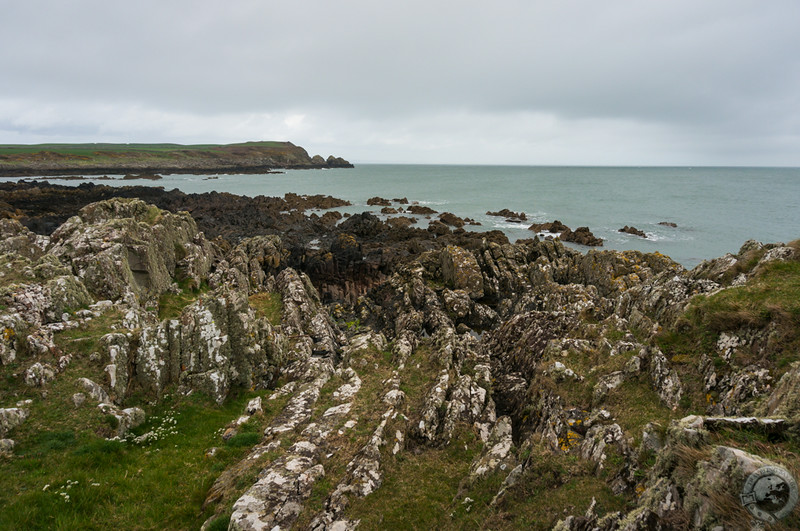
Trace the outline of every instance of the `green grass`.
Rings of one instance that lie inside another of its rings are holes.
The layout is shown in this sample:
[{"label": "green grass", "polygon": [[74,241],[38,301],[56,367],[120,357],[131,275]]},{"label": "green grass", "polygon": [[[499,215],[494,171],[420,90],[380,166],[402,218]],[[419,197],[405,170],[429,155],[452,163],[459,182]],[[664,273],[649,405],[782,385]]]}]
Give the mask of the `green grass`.
[{"label": "green grass", "polygon": [[458,485],[454,478],[461,478],[467,474],[472,460],[480,450],[481,443],[469,428],[462,427],[449,446],[441,449],[424,449],[420,453],[404,452],[393,458],[386,448],[384,452],[384,484],[367,498],[355,498],[344,516],[350,519],[361,519],[359,529],[372,530],[397,529],[444,529],[449,523],[449,515],[452,511],[451,503],[458,492]]},{"label": "green grass", "polygon": [[184,281],[178,284],[181,288],[180,293],[164,293],[159,297],[158,312],[158,318],[161,320],[175,319],[179,317],[183,309],[194,302],[209,290],[208,286],[204,284],[196,288],[190,286],[188,281]]},{"label": "green grass", "polygon": [[260,318],[265,316],[273,326],[279,326],[281,323],[281,319],[283,308],[282,298],[280,293],[274,292],[263,292],[249,296],[249,305],[256,311],[256,316]]},{"label": "green grass", "polygon": [[56,143],[27,145],[19,144],[12,144],[0,145],[0,156],[5,155],[38,153],[44,151],[67,155],[80,156],[92,156],[102,152],[115,153],[169,153],[179,151],[204,151],[228,147],[242,146],[272,148],[279,148],[284,146],[283,142],[265,141],[263,142],[251,142],[235,144],[200,144],[186,145],[167,143],[148,144],[144,143],[124,143],[120,144],[108,143],[60,144]]},{"label": "green grass", "polygon": [[[0,529],[196,529],[211,513],[200,510],[206,492],[219,472],[242,457],[257,437],[256,433],[278,410],[265,400],[265,415],[244,431],[224,444],[218,431],[241,413],[245,403],[258,393],[245,393],[234,397],[219,407],[211,400],[195,394],[188,398],[168,398],[150,412],[149,422],[135,431],[140,434],[173,419],[175,434],[168,434],[150,444],[141,446],[132,443],[104,439],[68,420],[53,429],[18,431],[15,457],[0,462]],[[215,445],[220,448],[213,457],[206,457],[206,451]]]},{"label": "green grass", "polygon": [[746,330],[763,330],[769,327],[774,329],[764,345],[755,350],[738,349],[732,361],[741,367],[758,362],[775,369],[778,377],[791,362],[800,358],[797,353],[800,349],[800,262],[777,262],[768,265],[744,286],[729,288],[711,295],[695,297],[684,316],[679,320],[674,329],[663,331],[657,339],[658,345],[673,362],[692,364],[704,351],[714,359],[718,357],[715,346],[722,332],[736,333]]}]

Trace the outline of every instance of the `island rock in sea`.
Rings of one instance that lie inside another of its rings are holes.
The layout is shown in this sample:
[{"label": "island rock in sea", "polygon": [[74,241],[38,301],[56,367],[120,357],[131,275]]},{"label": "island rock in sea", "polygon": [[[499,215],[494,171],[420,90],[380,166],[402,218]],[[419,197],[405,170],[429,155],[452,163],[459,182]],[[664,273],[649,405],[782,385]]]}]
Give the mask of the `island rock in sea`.
[{"label": "island rock in sea", "polygon": [[[627,251],[574,251],[557,240],[510,243],[497,233],[435,232],[384,222],[370,214],[354,215],[338,225],[279,209],[265,209],[250,235],[241,234],[234,218],[205,219],[132,199],[114,198],[84,206],[52,232],[36,234],[14,218],[0,220],[0,324],[0,359],[12,385],[38,391],[27,404],[2,394],[0,435],[7,442],[35,421],[40,400],[52,408],[96,407],[120,420],[113,429],[99,421],[86,436],[123,437],[169,394],[204,393],[220,403],[241,390],[264,390],[263,398],[216,436],[221,442],[256,416],[265,423],[239,461],[219,471],[203,496],[207,522],[227,520],[231,529],[391,527],[410,518],[426,528],[518,525],[531,521],[556,529],[734,528],[750,516],[739,498],[750,472],[766,466],[796,469],[792,451],[800,431],[798,331],[791,317],[796,299],[776,297],[774,287],[800,276],[800,245],[747,242],[738,253],[703,263],[690,272],[664,255]],[[64,402],[45,391],[79,374],[75,386],[83,395]],[[85,351],[65,339],[75,329],[95,339],[96,350]],[[24,214],[6,194],[7,211],[34,228],[48,225]],[[441,510],[411,514],[420,503],[434,503]],[[15,452],[15,443],[3,442],[4,453]],[[173,208],[190,200],[172,197]]]}]

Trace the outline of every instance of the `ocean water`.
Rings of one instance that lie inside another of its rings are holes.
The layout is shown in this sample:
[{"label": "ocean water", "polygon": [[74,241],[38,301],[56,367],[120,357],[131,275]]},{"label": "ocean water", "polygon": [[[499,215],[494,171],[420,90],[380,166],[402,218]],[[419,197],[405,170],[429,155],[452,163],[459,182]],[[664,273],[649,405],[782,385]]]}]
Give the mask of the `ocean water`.
[{"label": "ocean water", "polygon": [[[377,195],[389,199],[404,197],[437,210],[475,219],[482,226],[465,228],[478,231],[501,229],[513,240],[534,236],[527,228],[532,223],[559,220],[572,228],[588,226],[596,236],[604,239],[606,249],[636,249],[648,252],[660,251],[689,268],[704,260],[735,251],[749,238],[765,242],[788,241],[800,238],[800,168],[578,167],[413,165],[360,164],[353,169],[289,170],[279,174],[255,175],[220,175],[212,180],[206,176],[170,175],[159,181],[96,181],[111,185],[143,184],[179,189],[188,193],[217,190],[250,196],[282,196],[288,192],[303,194],[325,194],[351,201],[353,206],[338,210],[353,213],[369,210],[378,213],[381,207],[366,206],[367,199]],[[526,213],[528,221],[518,225],[484,213],[505,208]],[[647,239],[617,232],[626,224],[647,232]],[[675,223],[677,228],[658,225],[663,221]],[[427,227],[427,220],[417,226]],[[53,181],[72,184],[76,181]]]}]

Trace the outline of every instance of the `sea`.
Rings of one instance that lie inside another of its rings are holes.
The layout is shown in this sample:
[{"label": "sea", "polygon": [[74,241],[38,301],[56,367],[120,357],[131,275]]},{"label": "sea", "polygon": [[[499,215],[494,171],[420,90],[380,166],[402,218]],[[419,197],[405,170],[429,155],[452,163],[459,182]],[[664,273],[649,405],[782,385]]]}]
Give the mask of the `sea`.
[{"label": "sea", "polygon": [[[357,164],[354,169],[288,170],[281,173],[234,175],[165,175],[162,180],[98,180],[93,182],[118,186],[131,184],[161,186],[168,190],[175,188],[190,193],[217,191],[252,196],[282,196],[287,193],[329,195],[350,201],[353,206],[337,209],[343,213],[379,212],[381,207],[366,205],[370,197],[405,198],[436,210],[474,219],[482,225],[464,227],[474,231],[501,230],[513,241],[534,236],[529,224],[558,220],[572,228],[587,226],[598,237],[604,239],[604,249],[662,252],[689,269],[704,260],[737,251],[746,240],[755,239],[764,242],[785,242],[800,238],[800,168],[708,167],[604,167]],[[485,214],[502,209],[524,212],[528,219],[521,224]],[[619,232],[626,224],[646,232],[646,238]],[[55,181],[63,184],[78,185],[79,181]],[[572,246],[582,251],[589,251],[586,247]]]}]

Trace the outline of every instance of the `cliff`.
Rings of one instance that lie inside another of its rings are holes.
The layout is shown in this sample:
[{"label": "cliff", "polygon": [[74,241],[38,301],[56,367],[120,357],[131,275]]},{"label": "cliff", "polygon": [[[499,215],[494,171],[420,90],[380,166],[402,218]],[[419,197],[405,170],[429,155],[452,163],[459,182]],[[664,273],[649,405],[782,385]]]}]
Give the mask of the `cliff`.
[{"label": "cliff", "polygon": [[[11,193],[4,194],[7,217],[0,222],[1,436],[7,457],[0,464],[3,499],[0,520],[18,528],[71,523],[82,527],[133,526],[168,528],[297,529],[489,528],[586,529],[735,529],[754,518],[740,497],[752,472],[778,465],[796,476],[798,469],[800,245],[747,242],[737,254],[705,262],[690,272],[663,255],[626,251],[576,252],[555,241],[526,240],[512,245],[501,235],[395,227],[366,213],[337,224],[316,215],[288,214],[285,205],[336,204],[333,198],[288,196],[263,209],[261,224],[209,217],[213,196],[153,196],[163,203],[191,205],[193,213],[167,210],[134,198],[113,198],[85,205],[48,234],[31,232],[36,217]],[[755,504],[774,516],[791,498],[778,497]],[[798,528],[797,511],[788,511],[773,528]],[[237,198],[225,197],[218,212]]]},{"label": "cliff", "polygon": [[267,173],[271,170],[286,168],[342,168],[353,167],[348,161],[332,155],[325,159],[318,155],[310,157],[306,150],[289,142],[249,142],[240,144],[218,145],[132,144],[56,144],[34,145],[0,145],[0,176],[75,175],[92,175],[137,173],[198,174],[221,173]]}]

